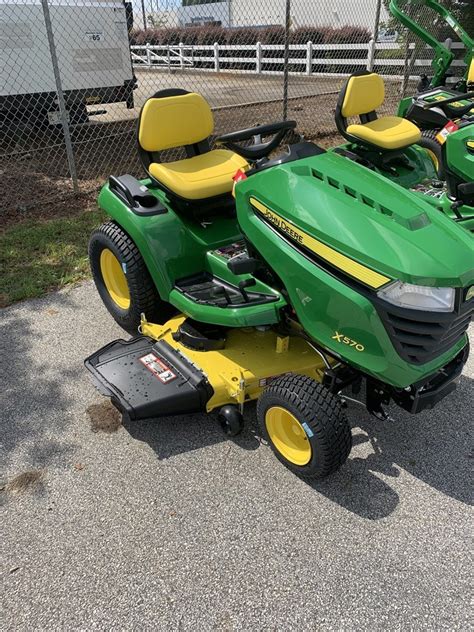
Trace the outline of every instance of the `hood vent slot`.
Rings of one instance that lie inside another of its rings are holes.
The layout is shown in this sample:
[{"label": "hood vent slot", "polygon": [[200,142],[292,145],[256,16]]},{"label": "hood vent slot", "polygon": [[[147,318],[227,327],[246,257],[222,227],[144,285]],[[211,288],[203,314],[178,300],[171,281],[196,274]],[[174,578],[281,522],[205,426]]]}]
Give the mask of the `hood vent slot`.
[{"label": "hood vent slot", "polygon": [[422,211],[417,215],[410,217],[405,217],[401,214],[395,212],[387,207],[364,194],[352,188],[316,169],[311,168],[311,175],[318,180],[325,183],[329,186],[336,189],[347,196],[360,202],[381,214],[395,221],[402,226],[410,230],[417,230],[431,224],[430,219],[426,212]]},{"label": "hood vent slot", "polygon": [[346,186],[344,186],[344,192],[351,197],[358,200],[356,191]]}]

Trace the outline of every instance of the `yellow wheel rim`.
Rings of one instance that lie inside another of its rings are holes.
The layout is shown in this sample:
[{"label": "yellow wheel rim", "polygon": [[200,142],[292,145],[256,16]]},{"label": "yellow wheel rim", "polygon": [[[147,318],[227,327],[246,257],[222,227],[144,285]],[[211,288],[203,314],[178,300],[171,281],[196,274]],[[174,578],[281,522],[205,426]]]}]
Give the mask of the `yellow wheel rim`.
[{"label": "yellow wheel rim", "polygon": [[119,261],[110,249],[105,249],[101,252],[100,259],[100,267],[103,279],[110,296],[115,303],[122,309],[127,310],[130,306],[130,294],[126,277],[123,271]]},{"label": "yellow wheel rim", "polygon": [[265,423],[267,431],[271,441],[280,454],[287,460],[293,464],[303,466],[310,462],[312,454],[312,448],[304,428],[294,415],[287,410],[279,406],[275,406],[268,409],[265,416]]}]

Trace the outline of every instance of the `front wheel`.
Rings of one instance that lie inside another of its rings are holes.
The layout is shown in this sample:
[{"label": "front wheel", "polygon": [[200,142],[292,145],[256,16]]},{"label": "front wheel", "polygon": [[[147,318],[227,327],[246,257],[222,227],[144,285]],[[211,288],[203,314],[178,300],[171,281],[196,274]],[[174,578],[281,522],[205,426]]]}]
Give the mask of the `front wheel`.
[{"label": "front wheel", "polygon": [[107,309],[119,325],[128,332],[132,334],[137,334],[142,312],[152,322],[163,323],[175,312],[170,304],[161,300],[141,255],[132,239],[113,220],[105,223],[92,233],[89,244],[89,256],[92,273],[98,291]]},{"label": "front wheel", "polygon": [[339,399],[319,383],[306,376],[291,374],[280,377],[272,382],[259,398],[257,406],[257,415],[263,436],[268,440],[277,458],[291,470],[304,478],[324,478],[338,469],[347,460],[352,444],[351,430]]}]

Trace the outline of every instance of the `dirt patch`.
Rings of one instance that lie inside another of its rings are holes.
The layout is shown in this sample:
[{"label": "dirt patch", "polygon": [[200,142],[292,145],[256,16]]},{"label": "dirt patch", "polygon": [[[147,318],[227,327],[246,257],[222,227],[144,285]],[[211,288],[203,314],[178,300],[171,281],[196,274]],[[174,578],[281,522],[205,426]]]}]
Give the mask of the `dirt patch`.
[{"label": "dirt patch", "polygon": [[41,485],[44,474],[43,470],[29,470],[18,475],[5,484],[5,491],[12,494],[19,494],[37,488]]},{"label": "dirt patch", "polygon": [[54,176],[47,173],[47,160],[43,168],[38,166],[34,171],[29,171],[26,177],[21,165],[12,160],[7,166],[5,160],[0,159],[0,175],[2,179],[2,186],[0,192],[0,216],[1,232],[9,227],[23,221],[32,219],[45,220],[78,215],[85,211],[95,207],[99,182],[88,182],[88,190],[77,194],[73,193],[71,181],[68,177]]},{"label": "dirt patch", "polygon": [[86,409],[90,422],[92,432],[115,433],[121,425],[121,413],[111,404],[109,400],[107,400],[100,403],[91,405]]}]

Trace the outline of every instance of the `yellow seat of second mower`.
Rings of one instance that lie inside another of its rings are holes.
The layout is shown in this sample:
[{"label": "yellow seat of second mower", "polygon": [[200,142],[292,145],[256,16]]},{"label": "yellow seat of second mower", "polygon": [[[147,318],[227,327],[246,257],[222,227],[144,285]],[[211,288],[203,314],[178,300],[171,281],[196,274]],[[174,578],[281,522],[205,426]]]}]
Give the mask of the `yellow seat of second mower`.
[{"label": "yellow seat of second mower", "polygon": [[149,173],[158,181],[177,195],[186,199],[203,199],[231,192],[233,185],[233,177],[237,170],[249,168],[245,159],[232,151],[221,149],[217,149],[190,158],[168,163],[151,163],[149,167]]},{"label": "yellow seat of second mower", "polygon": [[409,121],[403,118],[394,116],[388,116],[379,118],[373,121],[363,124],[352,124],[347,127],[347,133],[353,136],[383,149],[392,150],[403,148],[418,142],[421,138],[421,133],[418,127]]}]

